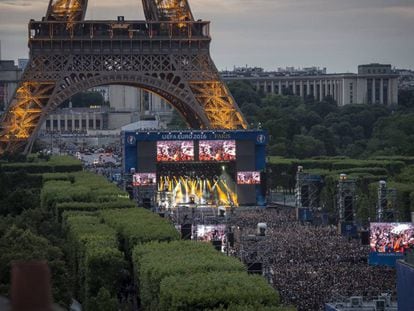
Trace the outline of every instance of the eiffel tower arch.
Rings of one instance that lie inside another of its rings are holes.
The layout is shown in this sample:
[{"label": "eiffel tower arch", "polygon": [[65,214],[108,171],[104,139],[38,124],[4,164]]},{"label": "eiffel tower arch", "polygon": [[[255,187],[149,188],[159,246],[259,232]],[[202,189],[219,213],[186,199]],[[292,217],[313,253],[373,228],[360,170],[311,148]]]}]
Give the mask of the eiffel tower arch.
[{"label": "eiffel tower arch", "polygon": [[2,119],[0,131],[0,153],[29,152],[33,144],[40,126],[48,115],[61,104],[75,94],[96,86],[115,84],[135,86],[148,90],[164,98],[181,113],[190,127],[204,129],[243,129],[248,127],[246,122],[228,89],[221,79],[212,59],[209,50],[211,40],[208,21],[195,20],[188,4],[187,0],[142,0],[146,21],[127,21],[120,17],[116,20],[104,21],[84,20],[88,0],[50,0],[46,16],[40,21],[30,20],[28,28],[30,56],[28,64],[8,109]]}]

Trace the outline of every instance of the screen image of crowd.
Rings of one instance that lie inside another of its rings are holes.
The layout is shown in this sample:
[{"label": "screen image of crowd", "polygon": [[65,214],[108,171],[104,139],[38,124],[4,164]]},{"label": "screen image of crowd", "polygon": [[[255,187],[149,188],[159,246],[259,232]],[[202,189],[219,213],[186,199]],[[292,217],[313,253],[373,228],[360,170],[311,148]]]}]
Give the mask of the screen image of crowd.
[{"label": "screen image of crowd", "polygon": [[172,162],[193,161],[194,159],[194,141],[157,141],[157,162]]},{"label": "screen image of crowd", "polygon": [[236,144],[235,140],[213,140],[209,141],[199,141],[199,161],[232,161],[236,160]]},{"label": "screen image of crowd", "polygon": [[[296,220],[295,210],[290,208],[247,210],[235,210],[235,216],[230,219],[231,225],[239,228],[238,232],[244,235],[253,234],[257,231],[257,224],[264,221],[267,225],[266,238],[256,244],[245,242],[241,243],[236,240],[234,253],[236,254],[242,249],[244,253],[251,253],[253,257],[259,255],[267,261],[270,267],[270,277],[275,288],[279,291],[282,301],[286,304],[295,305],[299,311],[308,311],[325,310],[324,305],[327,302],[337,301],[343,298],[353,296],[362,296],[366,299],[374,299],[382,293],[390,293],[396,300],[396,274],[395,269],[382,266],[368,266],[368,258],[370,250],[369,245],[362,245],[359,239],[348,239],[338,234],[338,229],[334,226],[318,226],[302,224]],[[254,258],[250,258],[251,262],[254,262]]]},{"label": "screen image of crowd", "polygon": [[215,240],[219,240],[223,242],[224,242],[226,233],[226,225],[222,225],[218,224],[220,225],[197,225],[197,240],[209,242]]},{"label": "screen image of crowd", "polygon": [[403,253],[409,248],[414,247],[414,225],[411,223],[371,223],[370,228],[370,246],[372,252],[387,253]]},{"label": "screen image of crowd", "polygon": [[154,173],[135,173],[137,174],[133,174],[133,178],[132,182],[133,186],[139,187],[137,186],[143,186],[156,185],[156,174]]},{"label": "screen image of crowd", "polygon": [[250,171],[248,172],[238,172],[237,175],[237,184],[260,184],[260,172],[256,171]]}]

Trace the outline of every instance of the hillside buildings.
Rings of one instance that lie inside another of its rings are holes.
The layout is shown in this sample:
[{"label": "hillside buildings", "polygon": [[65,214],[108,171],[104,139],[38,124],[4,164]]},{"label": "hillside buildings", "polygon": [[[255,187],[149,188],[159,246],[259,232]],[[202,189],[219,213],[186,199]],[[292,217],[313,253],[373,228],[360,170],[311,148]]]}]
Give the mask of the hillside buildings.
[{"label": "hillside buildings", "polygon": [[376,64],[358,65],[358,73],[326,74],[326,68],[321,69],[316,67],[305,68],[301,70],[296,70],[292,67],[281,70],[270,72],[266,72],[259,68],[245,69],[241,70],[235,67],[235,70],[222,72],[222,76],[225,81],[233,81],[237,80],[248,81],[253,84],[255,88],[267,94],[294,95],[303,97],[312,96],[315,100],[320,101],[325,97],[330,96],[341,106],[352,104],[367,104],[398,105],[398,87],[399,77],[398,73],[391,68],[391,65]]},{"label": "hillside buildings", "polygon": [[[329,95],[341,106],[352,104],[377,104],[390,106],[398,104],[398,89],[414,89],[414,71],[392,69],[390,64],[368,64],[358,66],[358,73],[327,73],[326,68],[312,67],[298,69],[293,67],[279,68],[274,71],[267,71],[259,67],[237,67],[230,71],[221,72],[223,79],[228,82],[233,81],[248,81],[258,90],[266,94],[294,95],[304,97],[312,97],[319,102]],[[118,130],[123,126],[142,120],[157,120],[160,127],[165,128],[171,119],[173,110],[169,103],[155,94],[133,87],[114,85],[94,88],[93,90],[100,92],[109,106],[101,107],[94,106],[87,108],[60,108],[50,114],[42,126],[42,131],[53,131],[66,132],[96,130]],[[0,60],[0,111],[6,109],[13,95],[28,60],[20,59],[17,67],[13,61]]]}]

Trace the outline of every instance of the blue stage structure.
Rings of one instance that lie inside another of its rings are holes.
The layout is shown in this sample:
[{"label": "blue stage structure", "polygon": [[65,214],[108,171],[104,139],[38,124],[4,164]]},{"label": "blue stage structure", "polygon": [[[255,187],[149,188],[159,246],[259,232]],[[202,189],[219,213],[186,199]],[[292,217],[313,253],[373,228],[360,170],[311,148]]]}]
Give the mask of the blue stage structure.
[{"label": "blue stage structure", "polygon": [[[221,196],[223,199],[223,192],[227,188],[233,188],[237,196],[238,205],[249,206],[266,206],[266,146],[268,142],[268,136],[266,131],[258,130],[183,130],[179,131],[126,131],[122,133],[123,165],[123,173],[129,175],[132,171],[136,173],[155,173],[157,180],[157,188],[170,181],[186,179],[191,186],[193,180],[205,179],[209,183],[217,183],[217,177],[226,183],[215,197]],[[218,146],[221,141],[228,145],[234,144],[232,156],[226,158],[212,157],[206,160],[205,154],[206,146]],[[168,155],[170,149],[177,149],[178,144],[186,150],[177,151],[181,156],[187,152],[186,157]],[[182,203],[187,204],[182,198],[189,194],[179,194]],[[199,194],[196,199],[207,196]],[[184,191],[188,191],[188,187],[184,187]],[[207,198],[202,201],[212,201]],[[165,155],[159,155],[160,151]],[[223,175],[219,172],[223,169]],[[199,192],[205,193],[204,189]],[[233,192],[229,191],[231,197]]]}]

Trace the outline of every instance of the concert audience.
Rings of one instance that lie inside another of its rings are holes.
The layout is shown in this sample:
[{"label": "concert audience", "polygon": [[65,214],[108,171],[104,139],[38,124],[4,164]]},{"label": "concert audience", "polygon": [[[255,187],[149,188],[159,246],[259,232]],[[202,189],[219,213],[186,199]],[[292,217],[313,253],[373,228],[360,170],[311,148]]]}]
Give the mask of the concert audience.
[{"label": "concert audience", "polygon": [[[396,274],[393,268],[369,266],[367,262],[369,251],[369,246],[363,246],[359,240],[349,240],[339,235],[336,227],[330,226],[316,226],[300,224],[296,219],[294,209],[260,209],[252,211],[237,211],[231,219],[232,226],[239,227],[236,234],[235,250],[240,256],[240,251],[262,261],[264,267],[270,267],[268,273],[283,302],[297,306],[299,311],[324,310],[324,302],[337,301],[349,296],[362,296],[366,299],[371,299],[383,293],[390,293],[395,300],[396,296]],[[240,237],[255,233],[259,222],[265,222],[267,226],[266,236],[263,240],[253,243]]]}]

